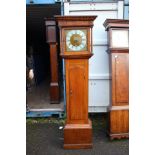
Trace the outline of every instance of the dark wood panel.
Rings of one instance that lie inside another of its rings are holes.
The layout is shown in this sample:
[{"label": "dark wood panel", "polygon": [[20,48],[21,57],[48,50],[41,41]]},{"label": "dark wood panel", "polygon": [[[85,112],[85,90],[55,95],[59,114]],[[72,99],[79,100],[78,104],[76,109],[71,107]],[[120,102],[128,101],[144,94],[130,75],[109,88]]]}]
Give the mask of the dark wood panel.
[{"label": "dark wood panel", "polygon": [[129,89],[128,91],[129,83],[129,79],[128,62],[128,53],[114,53],[116,54],[112,54],[112,61],[113,65],[112,71],[112,75],[113,95],[113,105],[124,105],[128,104],[129,94]]},{"label": "dark wood panel", "polygon": [[51,103],[59,103],[60,99],[60,94],[59,79],[58,62],[58,46],[56,34],[56,25],[55,21],[54,21],[51,19],[46,19],[45,26],[46,24],[46,41],[49,45],[50,49],[50,93]]},{"label": "dark wood panel", "polygon": [[60,97],[60,93],[59,82],[59,78],[57,77],[59,77],[58,73],[59,75],[58,70],[58,59],[57,54],[58,50],[57,52],[57,47],[56,43],[54,44],[50,43],[50,67],[51,73],[50,71],[51,76],[49,77],[51,77],[50,86],[50,93],[51,103],[59,103]]}]

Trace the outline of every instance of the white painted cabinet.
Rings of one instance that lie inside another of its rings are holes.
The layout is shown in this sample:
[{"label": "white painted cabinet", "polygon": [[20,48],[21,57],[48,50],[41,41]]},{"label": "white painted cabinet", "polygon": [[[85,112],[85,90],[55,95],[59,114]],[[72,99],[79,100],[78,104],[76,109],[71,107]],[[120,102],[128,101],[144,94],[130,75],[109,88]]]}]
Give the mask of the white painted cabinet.
[{"label": "white painted cabinet", "polygon": [[75,3],[64,2],[64,15],[96,15],[98,16],[94,22],[93,33],[93,52],[94,54],[89,61],[89,112],[107,112],[107,108],[109,107],[110,100],[109,102],[109,83],[111,79],[109,73],[109,69],[108,54],[106,53],[107,47],[107,33],[104,28],[103,24],[106,19],[109,18],[117,19],[118,18],[123,18],[123,5],[122,1],[118,1],[110,3],[108,2],[73,2]]}]

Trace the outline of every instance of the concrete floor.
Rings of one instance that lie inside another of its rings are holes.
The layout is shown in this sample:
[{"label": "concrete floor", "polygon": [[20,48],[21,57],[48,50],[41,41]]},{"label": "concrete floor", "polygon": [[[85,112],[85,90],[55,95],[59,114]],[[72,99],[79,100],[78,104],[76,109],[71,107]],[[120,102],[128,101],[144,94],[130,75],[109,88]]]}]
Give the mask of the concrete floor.
[{"label": "concrete floor", "polygon": [[26,138],[27,146],[27,155],[128,155],[129,153],[129,140],[127,139],[110,141],[106,134],[106,124],[107,116],[103,115],[98,116],[94,115],[90,116],[93,123],[93,149],[70,150],[64,150],[63,147],[63,129],[60,130],[59,127],[64,125],[64,123],[61,123],[65,120],[55,119],[51,118],[38,120],[27,119],[27,140]]},{"label": "concrete floor", "polygon": [[27,102],[30,109],[62,109],[62,110],[64,109],[63,96],[63,92],[61,89],[61,100],[59,104],[50,104],[50,85],[49,87],[50,83],[50,79],[48,77],[47,79],[43,81],[43,82],[36,86],[30,87],[32,88],[28,91],[27,92]]}]

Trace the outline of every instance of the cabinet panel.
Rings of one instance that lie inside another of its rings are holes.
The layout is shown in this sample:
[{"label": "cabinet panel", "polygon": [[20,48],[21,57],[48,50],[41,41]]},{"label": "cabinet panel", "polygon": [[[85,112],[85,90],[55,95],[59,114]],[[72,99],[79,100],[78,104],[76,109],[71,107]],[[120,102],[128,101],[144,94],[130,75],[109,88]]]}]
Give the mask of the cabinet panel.
[{"label": "cabinet panel", "polygon": [[129,79],[128,62],[128,53],[115,53],[113,54],[112,55],[112,91],[113,101],[113,105],[124,105],[128,104],[129,92],[128,88],[129,86]]},{"label": "cabinet panel", "polygon": [[124,133],[128,133],[129,131],[129,111],[127,110],[117,110],[115,111],[116,110],[110,112],[110,132],[111,134],[115,133],[113,134]]},{"label": "cabinet panel", "polygon": [[76,60],[67,60],[66,63],[66,72],[67,70],[66,79],[67,83],[66,83],[68,87],[67,94],[68,92],[68,98],[67,98],[69,105],[67,105],[67,110],[69,118],[70,123],[77,121],[83,122],[88,119],[87,118],[88,113],[87,110],[87,103],[88,97],[87,93],[88,89],[88,84],[87,77],[88,79],[87,66],[87,60],[78,60],[74,59]]}]

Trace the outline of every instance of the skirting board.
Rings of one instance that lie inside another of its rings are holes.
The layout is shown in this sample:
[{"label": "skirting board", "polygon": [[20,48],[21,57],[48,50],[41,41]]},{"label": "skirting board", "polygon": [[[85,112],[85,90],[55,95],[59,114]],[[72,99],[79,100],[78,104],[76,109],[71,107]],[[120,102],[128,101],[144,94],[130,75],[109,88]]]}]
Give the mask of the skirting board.
[{"label": "skirting board", "polygon": [[103,106],[89,106],[88,108],[88,112],[91,113],[97,113],[104,112],[108,112],[108,108],[110,107],[105,106],[107,107]]}]

